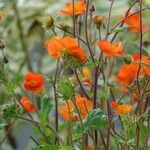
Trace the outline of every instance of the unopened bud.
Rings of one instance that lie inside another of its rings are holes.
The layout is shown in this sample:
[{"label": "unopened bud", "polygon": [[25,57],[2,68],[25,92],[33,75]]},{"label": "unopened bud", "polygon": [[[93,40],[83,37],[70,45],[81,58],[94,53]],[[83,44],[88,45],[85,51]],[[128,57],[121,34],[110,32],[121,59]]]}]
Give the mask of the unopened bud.
[{"label": "unopened bud", "polygon": [[0,40],[0,49],[4,49],[5,47],[5,46]]},{"label": "unopened bud", "polygon": [[102,24],[103,24],[106,19],[106,17],[104,16],[97,15],[93,17],[93,23],[96,24],[96,25],[98,29],[101,25]]},{"label": "unopened bud", "polygon": [[5,57],[7,56],[4,56],[3,61],[4,64],[7,64],[9,62],[7,58]]},{"label": "unopened bud", "polygon": [[130,64],[132,63],[132,57],[130,56],[125,56],[124,59],[125,64],[129,65]]},{"label": "unopened bud", "polygon": [[54,24],[54,20],[52,16],[47,16],[43,18],[42,25],[43,23],[42,27],[46,30],[48,30],[52,28]]},{"label": "unopened bud", "polygon": [[89,10],[92,12],[96,11],[95,10],[95,8],[93,4]]}]

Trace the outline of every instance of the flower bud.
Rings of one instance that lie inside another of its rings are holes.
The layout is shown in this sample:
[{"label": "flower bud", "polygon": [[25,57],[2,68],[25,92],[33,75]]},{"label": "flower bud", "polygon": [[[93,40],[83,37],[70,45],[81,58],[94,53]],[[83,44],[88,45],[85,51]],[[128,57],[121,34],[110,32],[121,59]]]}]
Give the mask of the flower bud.
[{"label": "flower bud", "polygon": [[90,9],[91,12],[94,12],[95,10],[95,8],[93,4]]},{"label": "flower bud", "polygon": [[93,17],[93,23],[96,24],[96,25],[98,29],[101,25],[102,24],[103,24],[106,19],[105,16],[104,16],[97,15]]},{"label": "flower bud", "polygon": [[5,47],[5,46],[0,39],[0,49],[2,49],[2,51]]},{"label": "flower bud", "polygon": [[52,16],[46,16],[45,18],[44,16],[42,23],[42,27],[46,30],[47,30],[51,29],[54,25],[54,20]]},{"label": "flower bud", "polygon": [[3,61],[4,64],[7,64],[9,62],[7,58],[5,57],[7,56],[4,56]]},{"label": "flower bud", "polygon": [[132,57],[130,56],[126,56],[123,58],[125,63],[126,64],[128,65],[132,63]]}]

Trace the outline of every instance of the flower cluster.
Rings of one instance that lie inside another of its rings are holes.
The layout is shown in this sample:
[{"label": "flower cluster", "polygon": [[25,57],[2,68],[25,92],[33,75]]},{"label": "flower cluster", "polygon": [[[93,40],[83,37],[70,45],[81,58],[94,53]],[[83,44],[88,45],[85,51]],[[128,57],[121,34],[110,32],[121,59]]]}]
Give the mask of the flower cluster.
[{"label": "flower cluster", "polygon": [[76,59],[79,60],[80,63],[85,63],[87,59],[87,58],[83,49],[79,47],[77,42],[75,38],[70,37],[66,37],[62,38],[56,36],[54,37],[49,40],[45,41],[45,44],[44,44],[47,49],[49,54],[56,58],[58,58],[62,57],[62,52],[65,52],[72,56]]}]

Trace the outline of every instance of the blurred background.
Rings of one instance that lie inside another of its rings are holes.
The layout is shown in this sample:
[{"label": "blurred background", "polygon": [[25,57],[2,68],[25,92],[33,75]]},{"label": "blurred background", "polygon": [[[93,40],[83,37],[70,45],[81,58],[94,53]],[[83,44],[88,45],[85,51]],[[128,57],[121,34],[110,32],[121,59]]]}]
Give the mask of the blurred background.
[{"label": "blurred background", "polygon": [[[62,15],[62,16],[58,14],[58,11],[63,9],[64,4],[69,0],[0,0],[0,9],[5,15],[4,19],[0,21],[0,39],[5,45],[4,54],[8,60],[7,67],[9,72],[10,78],[12,82],[8,89],[0,84],[0,106],[4,103],[12,101],[11,91],[14,90],[17,94],[24,95],[28,95],[22,88],[23,75],[27,71],[31,70],[35,72],[40,72],[47,76],[52,75],[56,66],[56,62],[53,58],[48,55],[47,51],[43,48],[43,44],[44,40],[49,38],[53,36],[53,34],[50,30],[46,32],[42,26],[42,19],[44,16],[51,15],[54,17],[55,24],[58,25],[63,23],[72,26],[72,22],[69,17]],[[19,121],[14,123],[11,134],[0,146],[0,150],[30,150],[35,144],[30,140],[30,136],[34,136],[34,132],[32,129],[31,125],[24,122]],[[111,26],[122,17],[126,11],[128,7],[128,2],[133,0],[115,0],[111,20]],[[138,42],[138,36],[129,33],[127,34],[121,33],[118,37],[125,45],[126,49],[130,55],[130,50],[137,50],[139,45],[134,43]],[[110,4],[110,0],[94,0],[96,10],[93,15],[99,15],[107,16]],[[144,49],[148,54],[150,50],[150,29],[144,36]],[[146,11],[143,13],[144,19],[143,17],[144,22],[150,25],[150,11]],[[0,141],[4,138],[7,133],[7,129],[2,129],[0,126]],[[145,6],[150,5],[150,0],[145,0],[144,2]],[[56,29],[57,34],[61,34],[59,29]],[[0,60],[2,61],[3,56],[0,52]],[[138,8],[132,8],[135,10]],[[49,89],[52,87],[48,87],[48,91]]]}]

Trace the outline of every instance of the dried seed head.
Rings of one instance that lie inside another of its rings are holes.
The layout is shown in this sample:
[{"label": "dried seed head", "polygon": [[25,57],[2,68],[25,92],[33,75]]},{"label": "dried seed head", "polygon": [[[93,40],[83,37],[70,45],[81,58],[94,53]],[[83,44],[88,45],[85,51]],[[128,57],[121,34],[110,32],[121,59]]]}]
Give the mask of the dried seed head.
[{"label": "dried seed head", "polygon": [[47,30],[51,29],[54,25],[54,20],[52,16],[46,16],[45,18],[44,16],[42,23],[42,27],[46,30]]}]

